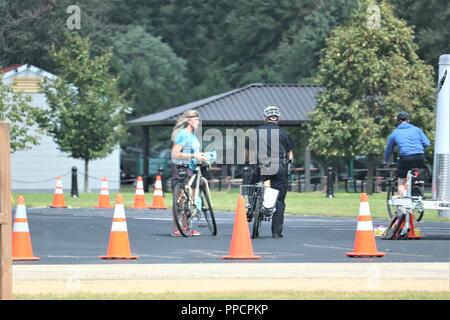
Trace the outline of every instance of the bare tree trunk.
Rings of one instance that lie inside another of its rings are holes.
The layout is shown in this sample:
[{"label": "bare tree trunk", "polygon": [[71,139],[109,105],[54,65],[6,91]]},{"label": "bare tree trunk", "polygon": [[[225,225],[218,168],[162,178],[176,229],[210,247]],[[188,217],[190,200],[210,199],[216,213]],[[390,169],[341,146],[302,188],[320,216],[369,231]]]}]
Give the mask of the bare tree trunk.
[{"label": "bare tree trunk", "polygon": [[88,166],[89,160],[85,160],[84,173],[84,193],[88,193],[89,192],[88,177]]},{"label": "bare tree trunk", "polygon": [[375,161],[373,157],[369,156],[368,159],[367,166],[368,164],[367,181],[367,193],[368,195],[372,195],[373,193],[374,169],[375,165]]}]

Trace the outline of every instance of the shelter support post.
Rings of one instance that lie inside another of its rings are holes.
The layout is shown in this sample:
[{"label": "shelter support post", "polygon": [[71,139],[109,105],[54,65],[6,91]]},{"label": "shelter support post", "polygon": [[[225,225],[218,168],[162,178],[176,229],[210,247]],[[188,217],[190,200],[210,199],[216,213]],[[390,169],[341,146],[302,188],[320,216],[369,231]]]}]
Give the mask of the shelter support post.
[{"label": "shelter support post", "polygon": [[5,122],[0,122],[0,300],[9,300],[13,298],[12,293],[12,225],[11,196],[11,189],[10,150],[9,124]]}]

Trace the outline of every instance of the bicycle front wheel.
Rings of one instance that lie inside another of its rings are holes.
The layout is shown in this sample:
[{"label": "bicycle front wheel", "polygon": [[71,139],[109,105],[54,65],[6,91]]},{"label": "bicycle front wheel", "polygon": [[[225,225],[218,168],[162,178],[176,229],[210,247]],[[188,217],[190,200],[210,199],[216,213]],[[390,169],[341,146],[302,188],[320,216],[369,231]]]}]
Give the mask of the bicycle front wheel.
[{"label": "bicycle front wheel", "polygon": [[254,239],[258,237],[259,238],[262,221],[264,217],[263,214],[265,214],[261,211],[262,201],[262,197],[260,194],[256,196],[254,209],[253,216],[253,221],[252,238]]},{"label": "bicycle front wheel", "polygon": [[174,186],[173,197],[173,215],[175,223],[182,236],[186,237],[190,237],[193,231],[192,226],[192,222],[191,211],[189,207],[189,195],[182,183],[178,183]]},{"label": "bicycle front wheel", "polygon": [[203,183],[200,190],[200,194],[202,202],[202,211],[206,221],[209,229],[212,235],[215,236],[217,235],[217,227],[214,214],[210,196],[209,189]]}]

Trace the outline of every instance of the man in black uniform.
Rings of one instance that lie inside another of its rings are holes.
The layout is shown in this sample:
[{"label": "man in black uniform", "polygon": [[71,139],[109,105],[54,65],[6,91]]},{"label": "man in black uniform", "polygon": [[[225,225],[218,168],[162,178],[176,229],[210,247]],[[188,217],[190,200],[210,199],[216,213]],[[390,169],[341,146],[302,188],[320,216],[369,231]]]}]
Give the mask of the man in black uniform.
[{"label": "man in black uniform", "polygon": [[272,221],[272,234],[273,238],[282,238],[285,206],[285,199],[287,191],[287,177],[293,162],[293,143],[286,131],[277,125],[280,118],[280,112],[278,107],[274,106],[269,106],[264,110],[265,124],[256,128],[258,147],[257,165],[259,169],[252,179],[254,183],[260,180],[270,180],[271,187],[279,191],[278,198],[276,204],[276,211],[273,216]]}]

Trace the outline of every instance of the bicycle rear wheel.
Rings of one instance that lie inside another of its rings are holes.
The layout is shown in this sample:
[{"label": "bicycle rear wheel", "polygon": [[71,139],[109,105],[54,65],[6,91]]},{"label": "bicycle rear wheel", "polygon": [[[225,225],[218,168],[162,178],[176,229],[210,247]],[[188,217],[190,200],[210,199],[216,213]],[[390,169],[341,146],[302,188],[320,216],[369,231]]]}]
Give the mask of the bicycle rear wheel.
[{"label": "bicycle rear wheel", "polygon": [[[415,208],[413,211],[413,212],[416,222],[418,222],[422,220],[424,212],[424,209],[419,209]],[[411,191],[411,195],[414,196],[421,196],[423,199],[424,195],[420,187],[416,186],[414,186]]]},{"label": "bicycle rear wheel", "polygon": [[210,194],[208,191],[208,189],[205,184],[202,184],[200,191],[200,194],[202,202],[202,211],[206,221],[209,229],[212,235],[215,236],[217,235],[217,227],[214,214],[212,205],[211,203]]},{"label": "bicycle rear wheel", "polygon": [[184,183],[178,183],[174,186],[173,197],[173,215],[176,225],[182,236],[186,237],[190,237],[193,231],[192,227],[192,223],[191,212],[189,206],[189,195],[184,187]]}]

